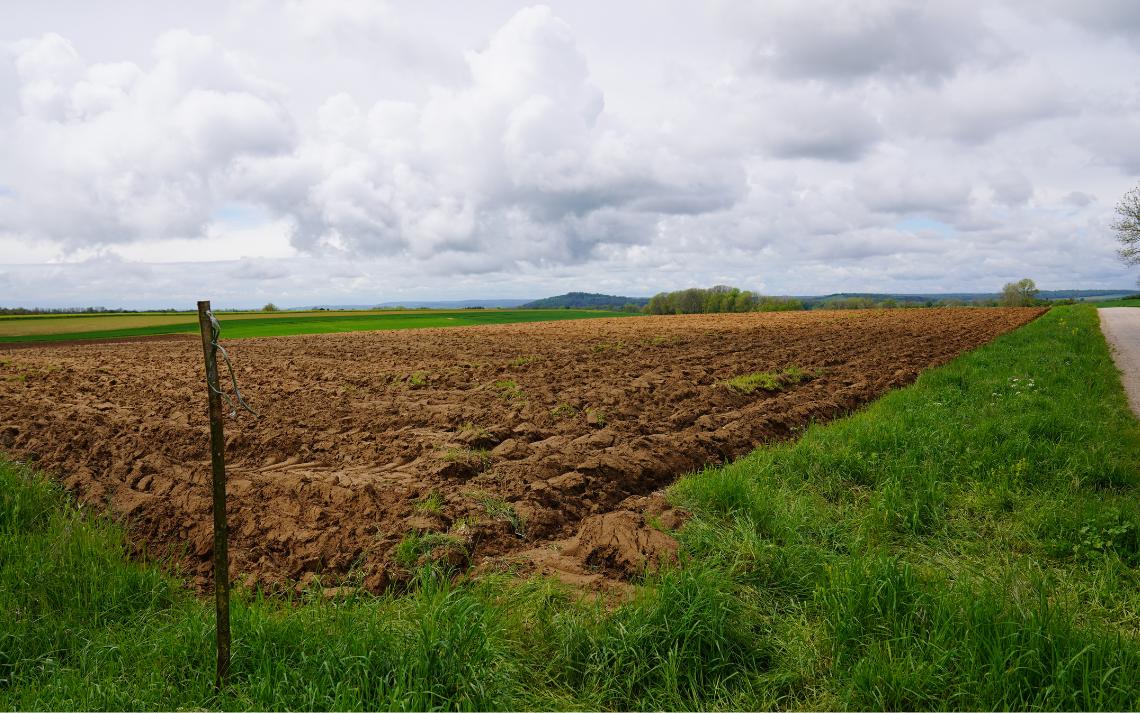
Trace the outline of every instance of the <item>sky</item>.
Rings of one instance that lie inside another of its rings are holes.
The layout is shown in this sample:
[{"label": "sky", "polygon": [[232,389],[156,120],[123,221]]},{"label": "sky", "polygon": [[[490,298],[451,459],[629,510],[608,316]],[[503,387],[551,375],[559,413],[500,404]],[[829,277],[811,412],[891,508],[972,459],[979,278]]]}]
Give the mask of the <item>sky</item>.
[{"label": "sky", "polygon": [[1140,177],[1140,7],[1134,0],[965,0],[571,1],[531,5],[513,2],[315,0],[211,2],[0,2],[0,306],[191,307],[198,298],[223,306],[354,304],[460,298],[535,298],[574,290],[640,296],[686,287],[730,284],[767,294],[992,291],[1025,276],[1047,289],[1131,287],[1138,275],[1118,262],[1111,227],[1114,205]]}]

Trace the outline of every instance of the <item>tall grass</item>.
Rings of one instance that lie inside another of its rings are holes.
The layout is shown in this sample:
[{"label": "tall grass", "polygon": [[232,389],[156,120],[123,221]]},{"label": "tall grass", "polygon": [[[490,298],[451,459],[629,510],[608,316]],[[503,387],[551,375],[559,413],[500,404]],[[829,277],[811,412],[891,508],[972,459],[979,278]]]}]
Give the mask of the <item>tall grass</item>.
[{"label": "tall grass", "polygon": [[673,490],[674,498],[698,514],[681,535],[693,559],[716,565],[807,624],[819,644],[785,641],[789,662],[807,656],[812,665],[796,670],[782,701],[813,707],[898,708],[1135,708],[1139,700],[1140,597],[1136,532],[1140,529],[1140,429],[1129,411],[1092,308],[1057,308],[1031,324],[941,368],[925,373],[913,387],[891,393],[858,415],[824,426],[813,426],[797,441],[758,450],[738,462],[683,479]]},{"label": "tall grass", "polygon": [[455,583],[433,568],[422,569],[410,593],[377,597],[361,592],[326,600],[318,587],[288,600],[240,592],[234,602],[233,684],[219,697],[213,691],[211,607],[154,567],[131,563],[116,524],[75,508],[60,490],[21,464],[0,463],[0,708],[65,709],[622,709],[941,708],[1134,709],[1140,706],[1140,584],[1138,555],[1140,432],[1127,407],[1091,308],[1056,309],[1034,323],[919,379],[849,419],[810,428],[799,441],[760,449],[738,462],[683,478],[670,495],[695,514],[682,531],[682,565],[647,577],[627,601],[597,600],[548,581],[487,576]]}]

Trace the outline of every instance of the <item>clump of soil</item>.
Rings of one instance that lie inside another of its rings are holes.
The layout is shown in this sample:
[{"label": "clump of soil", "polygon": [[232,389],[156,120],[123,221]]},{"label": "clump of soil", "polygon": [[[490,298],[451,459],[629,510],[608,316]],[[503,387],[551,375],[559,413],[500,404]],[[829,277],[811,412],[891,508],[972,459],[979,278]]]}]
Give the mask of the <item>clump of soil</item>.
[{"label": "clump of soil", "polygon": [[[792,437],[807,423],[841,416],[936,365],[1036,318],[1043,310],[949,308],[654,317],[235,340],[228,343],[245,396],[262,414],[226,424],[233,576],[261,586],[289,586],[321,574],[323,581],[357,570],[376,588],[403,575],[396,553],[408,537],[437,533],[431,542],[451,542],[443,556],[477,565],[522,558],[538,569],[587,577],[627,578],[676,556],[668,531],[679,523],[650,495],[687,472],[742,455],[761,443]],[[171,556],[205,587],[212,549],[208,433],[200,347],[192,340],[25,348],[8,354],[0,367],[0,449],[53,473],[85,503],[109,508],[127,524],[141,553]],[[764,373],[797,375],[746,393],[725,385],[735,377]]]}]

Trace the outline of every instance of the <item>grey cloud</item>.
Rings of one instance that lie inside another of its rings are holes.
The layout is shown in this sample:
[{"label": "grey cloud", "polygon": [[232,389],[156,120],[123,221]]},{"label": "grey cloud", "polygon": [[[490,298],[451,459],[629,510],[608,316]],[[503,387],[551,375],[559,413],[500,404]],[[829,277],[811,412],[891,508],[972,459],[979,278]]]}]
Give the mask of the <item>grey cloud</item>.
[{"label": "grey cloud", "polygon": [[1078,140],[1090,151],[1097,162],[1115,167],[1129,174],[1140,174],[1140,143],[1136,139],[1140,130],[1140,106],[1132,107],[1131,113],[1119,113],[1085,116],[1073,132]]},{"label": "grey cloud", "polygon": [[771,135],[767,141],[771,155],[781,158],[808,158],[847,162],[855,161],[863,156],[874,145],[881,135],[877,124],[870,120],[837,121],[830,126],[825,125],[827,117],[821,116],[810,122],[799,124],[786,124]]},{"label": "grey cloud", "polygon": [[997,52],[996,43],[981,23],[977,5],[972,3],[940,2],[911,3],[900,0],[860,4],[797,0],[779,0],[774,2],[732,4],[727,14],[730,22],[753,38],[752,62],[755,67],[789,77],[844,81],[875,75],[933,80],[950,76],[959,65]]},{"label": "grey cloud", "polygon": [[990,173],[988,181],[997,201],[1009,206],[1016,206],[1025,204],[1033,195],[1034,191],[1033,186],[1024,173],[1009,167]]},{"label": "grey cloud", "polygon": [[871,176],[858,184],[856,191],[862,201],[870,210],[902,215],[911,214],[928,214],[941,217],[954,215],[968,204],[970,197],[970,187],[965,181],[939,174],[920,172],[915,169],[904,169],[898,173],[883,174]]},{"label": "grey cloud", "polygon": [[756,153],[782,159],[807,159],[833,161],[843,163],[855,161],[869,153],[884,137],[883,127],[877,115],[872,94],[859,86],[838,87],[816,82],[787,81],[745,74],[733,75],[730,81],[704,90],[691,99],[705,110],[693,117],[684,130],[699,138],[691,143],[707,156],[722,153],[725,157]]},{"label": "grey cloud", "polygon": [[1098,34],[1120,37],[1136,41],[1140,32],[1140,5],[1132,0],[1084,0],[1080,2],[1071,2],[1067,0],[1025,0],[1020,3],[1021,8],[1031,16],[1042,18],[1057,18],[1077,25]]},{"label": "grey cloud", "polygon": [[1095,196],[1081,191],[1072,191],[1063,198],[1067,203],[1078,208],[1083,208],[1093,203],[1097,200]]},{"label": "grey cloud", "polygon": [[855,231],[841,235],[821,237],[811,241],[809,254],[811,258],[822,260],[863,260],[871,257],[939,253],[946,251],[946,241],[919,236],[902,231],[878,229]]},{"label": "grey cloud", "polygon": [[1024,129],[1035,122],[1074,115],[1082,110],[1079,87],[1068,85],[1045,65],[1027,62],[1009,64],[997,69],[973,69],[961,72],[938,87],[918,88],[910,92],[893,94],[886,101],[885,121],[897,132],[902,131],[918,136],[934,138],[943,137],[974,144],[984,143],[1011,129]]},{"label": "grey cloud", "polygon": [[[674,215],[688,215],[702,214],[731,208],[741,195],[741,186],[731,184],[727,185],[706,184],[681,187],[671,192],[667,190],[636,197],[629,201],[628,208],[641,212]],[[735,167],[728,167],[731,173],[738,173]]]},{"label": "grey cloud", "polygon": [[242,258],[226,269],[225,273],[228,277],[239,280],[264,281],[280,280],[290,276],[291,272],[281,262],[266,259],[248,258]]}]

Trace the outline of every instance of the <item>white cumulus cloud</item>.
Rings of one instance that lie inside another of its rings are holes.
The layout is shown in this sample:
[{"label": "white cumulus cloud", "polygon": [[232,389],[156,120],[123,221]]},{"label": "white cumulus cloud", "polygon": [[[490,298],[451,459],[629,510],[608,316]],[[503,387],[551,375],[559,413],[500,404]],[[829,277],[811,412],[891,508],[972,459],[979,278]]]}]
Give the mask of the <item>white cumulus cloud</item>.
[{"label": "white cumulus cloud", "polygon": [[293,127],[272,86],[248,74],[209,38],[174,30],[155,39],[151,64],[142,67],[128,62],[86,63],[66,38],[53,34],[14,43],[9,50],[18,74],[20,109],[1,138],[5,160],[0,167],[0,180],[10,199],[0,203],[0,230],[75,246],[164,237],[186,237],[200,234],[214,209],[222,202],[228,175],[238,159],[285,150],[290,144]]}]

